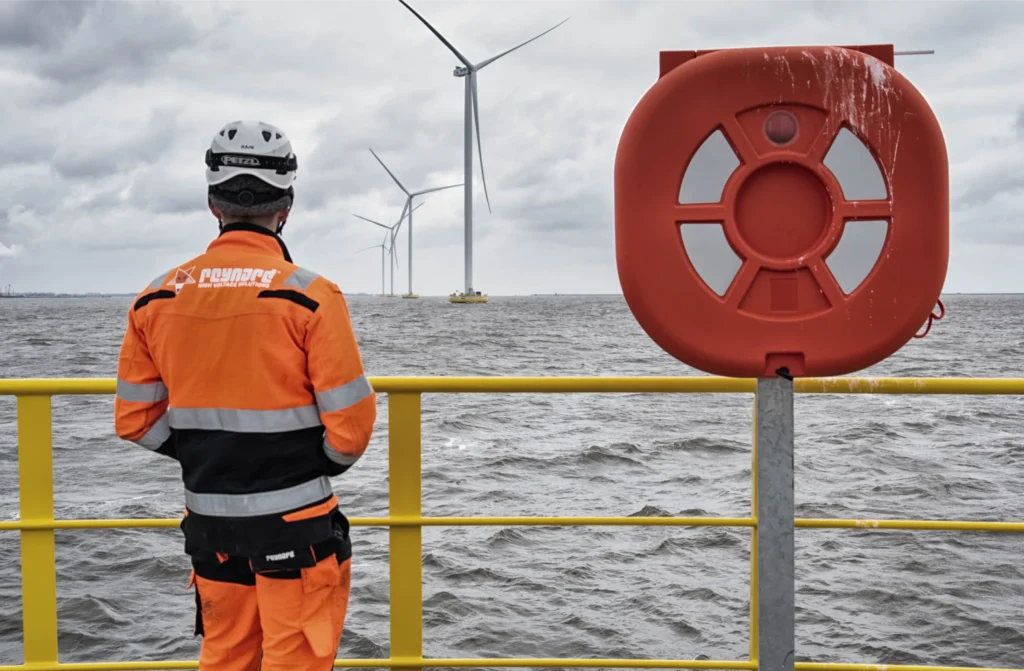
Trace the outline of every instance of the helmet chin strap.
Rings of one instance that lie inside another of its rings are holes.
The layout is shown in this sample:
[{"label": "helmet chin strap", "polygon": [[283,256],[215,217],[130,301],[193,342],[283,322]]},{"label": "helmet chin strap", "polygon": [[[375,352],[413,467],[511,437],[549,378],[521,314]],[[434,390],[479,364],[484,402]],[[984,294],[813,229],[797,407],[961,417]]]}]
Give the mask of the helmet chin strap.
[{"label": "helmet chin strap", "polygon": [[295,201],[295,191],[293,187],[289,186],[288,189],[288,208],[285,212],[285,218],[278,222],[278,230],[276,230],[276,234],[281,235],[281,231],[285,229],[285,224],[288,223],[288,216],[292,209],[292,205]]},{"label": "helmet chin strap", "polygon": [[289,203],[287,209],[285,210],[286,214],[284,218],[278,223],[276,230],[276,234],[280,236],[287,221],[288,215],[294,202],[294,191],[293,187],[289,187],[287,191],[289,198]]}]

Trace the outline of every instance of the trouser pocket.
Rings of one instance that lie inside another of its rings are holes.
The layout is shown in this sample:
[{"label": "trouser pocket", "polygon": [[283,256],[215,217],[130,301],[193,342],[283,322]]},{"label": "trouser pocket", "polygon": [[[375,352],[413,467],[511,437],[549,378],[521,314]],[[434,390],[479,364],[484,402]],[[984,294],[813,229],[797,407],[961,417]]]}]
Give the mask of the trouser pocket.
[{"label": "trouser pocket", "polygon": [[339,565],[336,553],[331,553],[312,566],[299,569],[290,577],[281,577],[281,571],[261,572],[257,573],[257,592],[264,635],[264,669],[275,670],[278,664],[302,662],[312,668],[335,657],[340,639],[348,596],[348,562]]},{"label": "trouser pocket", "polygon": [[341,569],[336,556],[332,554],[313,567],[303,569],[301,578],[302,588],[301,628],[315,657],[320,658],[335,655],[341,634],[340,624],[337,620],[337,605],[338,593],[341,581]]}]

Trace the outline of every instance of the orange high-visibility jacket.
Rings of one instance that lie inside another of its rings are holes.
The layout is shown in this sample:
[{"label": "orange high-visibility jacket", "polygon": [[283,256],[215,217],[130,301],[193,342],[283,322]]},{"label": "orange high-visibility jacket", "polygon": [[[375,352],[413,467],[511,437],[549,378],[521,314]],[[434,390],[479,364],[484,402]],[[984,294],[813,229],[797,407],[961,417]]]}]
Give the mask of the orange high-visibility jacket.
[{"label": "orange high-visibility jacket", "polygon": [[186,509],[182,526],[188,547],[241,556],[302,547],[325,540],[333,534],[330,517],[338,511],[329,476],[341,474],[359,459],[368,445],[376,415],[376,397],[366,377],[344,297],[335,283],[293,264],[282,239],[270,231],[249,224],[228,224],[202,255],[155,279],[132,305],[118,363],[115,420],[117,436],[177,460],[182,467]]}]

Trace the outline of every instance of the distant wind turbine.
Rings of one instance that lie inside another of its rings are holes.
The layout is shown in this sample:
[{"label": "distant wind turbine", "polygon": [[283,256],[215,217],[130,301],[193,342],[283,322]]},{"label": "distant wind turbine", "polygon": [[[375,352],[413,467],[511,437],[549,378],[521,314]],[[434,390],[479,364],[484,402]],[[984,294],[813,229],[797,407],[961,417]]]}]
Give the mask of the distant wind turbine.
[{"label": "distant wind turbine", "polygon": [[[407,196],[405,205],[403,210],[403,214],[409,209],[413,201],[414,197],[438,191],[462,186],[462,184],[458,184],[419,190],[420,191],[411,192],[404,186],[370,147],[370,151],[374,157],[384,168],[394,181]],[[413,273],[412,271],[413,267],[412,212],[415,208],[408,214],[408,280],[409,286],[407,296],[411,297],[415,295],[412,287]]]},{"label": "distant wind turbine", "polygon": [[380,244],[364,248],[357,251],[360,252],[372,249],[381,248],[382,276],[382,291],[381,296],[385,296],[385,253],[387,250],[387,244],[389,233],[386,233],[382,243]]},{"label": "distant wind turbine", "polygon": [[473,139],[474,119],[475,125],[482,180],[489,212],[491,212],[483,165],[479,125],[479,110],[476,79],[478,71],[502,57],[543,36],[568,21],[568,17],[548,30],[502,53],[475,64],[462,54],[421,15],[412,8],[406,0],[398,0],[430,30],[458,59],[463,64],[455,68],[454,77],[465,77],[464,160],[464,182],[465,252],[465,289],[467,296],[473,292],[472,240],[473,156]]},{"label": "distant wind turbine", "polygon": [[[353,214],[355,217],[373,224],[388,231],[388,235],[391,241],[390,247],[388,251],[391,258],[391,277],[390,284],[391,288],[390,295],[394,296],[394,269],[398,264],[396,252],[397,234],[406,215],[406,208],[404,207],[402,211],[402,215],[397,223],[389,227],[379,222],[362,216],[357,214]],[[421,203],[412,209],[414,211],[426,203]]]}]

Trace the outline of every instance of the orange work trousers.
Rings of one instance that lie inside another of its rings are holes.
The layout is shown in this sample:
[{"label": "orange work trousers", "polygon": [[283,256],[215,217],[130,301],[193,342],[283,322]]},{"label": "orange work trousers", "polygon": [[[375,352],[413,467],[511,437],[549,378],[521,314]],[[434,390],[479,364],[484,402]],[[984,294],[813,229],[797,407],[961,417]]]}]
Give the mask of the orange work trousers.
[{"label": "orange work trousers", "polygon": [[253,571],[252,564],[247,558],[217,555],[216,562],[198,561],[194,556],[190,585],[196,589],[196,634],[203,636],[199,665],[200,671],[326,671],[332,669],[343,630],[350,593],[351,555],[339,561],[339,554],[331,553],[311,567],[284,571]]}]

